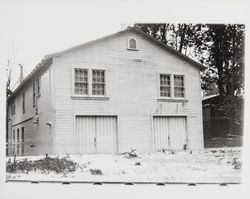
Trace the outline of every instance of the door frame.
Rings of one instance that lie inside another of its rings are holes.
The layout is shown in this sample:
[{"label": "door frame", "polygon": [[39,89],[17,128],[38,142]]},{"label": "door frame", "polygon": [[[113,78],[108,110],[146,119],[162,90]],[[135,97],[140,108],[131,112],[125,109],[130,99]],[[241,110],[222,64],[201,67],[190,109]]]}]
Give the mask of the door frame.
[{"label": "door frame", "polygon": [[76,117],[92,117],[90,116],[97,117],[103,117],[101,116],[106,117],[104,116],[116,117],[116,123],[117,121],[116,128],[116,153],[120,152],[119,151],[119,138],[120,134],[119,129],[120,129],[119,127],[120,119],[118,115],[114,114],[73,114],[73,152],[76,153],[77,153],[77,148],[75,140],[76,130]]},{"label": "door frame", "polygon": [[155,143],[154,126],[154,120],[153,122],[154,117],[181,117],[185,117],[186,119],[186,139],[187,149],[189,149],[189,140],[188,136],[189,132],[188,130],[189,122],[189,118],[188,114],[152,114],[150,115],[151,119],[151,139],[152,141],[151,146],[154,152],[156,150],[155,147]]}]

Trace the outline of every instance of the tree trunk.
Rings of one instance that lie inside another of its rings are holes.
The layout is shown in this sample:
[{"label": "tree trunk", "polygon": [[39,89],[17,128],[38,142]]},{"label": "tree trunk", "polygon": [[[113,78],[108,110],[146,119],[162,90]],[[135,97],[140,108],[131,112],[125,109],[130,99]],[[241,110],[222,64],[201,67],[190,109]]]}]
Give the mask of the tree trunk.
[{"label": "tree trunk", "polygon": [[180,30],[180,42],[178,51],[181,53],[182,53],[182,51],[184,44],[185,38],[186,28],[186,24],[184,24],[178,28],[180,28],[179,32]]}]

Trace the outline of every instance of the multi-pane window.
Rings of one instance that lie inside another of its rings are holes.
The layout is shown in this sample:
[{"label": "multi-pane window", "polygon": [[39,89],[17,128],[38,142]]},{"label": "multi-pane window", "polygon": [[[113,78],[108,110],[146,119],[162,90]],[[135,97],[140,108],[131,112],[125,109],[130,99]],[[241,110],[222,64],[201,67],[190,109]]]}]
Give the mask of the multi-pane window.
[{"label": "multi-pane window", "polygon": [[129,42],[129,48],[132,49],[136,49],[136,40],[134,39],[130,39]]},{"label": "multi-pane window", "polygon": [[184,98],[185,89],[184,88],[184,76],[182,75],[174,75],[174,97],[180,98]]},{"label": "multi-pane window", "polygon": [[171,97],[171,75],[167,74],[160,74],[160,96],[163,97]]},{"label": "multi-pane window", "polygon": [[75,75],[74,90],[75,94],[83,95],[87,95],[88,93],[88,70],[86,69],[81,69],[77,68],[76,70],[75,68]]},{"label": "multi-pane window", "polygon": [[15,104],[12,104],[10,108],[11,112],[11,115],[14,115],[15,113]]},{"label": "multi-pane window", "polygon": [[25,113],[25,93],[23,93],[22,96],[22,105],[23,113]]},{"label": "multi-pane window", "polygon": [[36,102],[35,95],[35,82],[33,82],[33,96],[32,94],[33,98],[33,107],[34,107]]},{"label": "multi-pane window", "polygon": [[105,95],[105,71],[103,70],[92,70],[92,94],[95,95]]}]

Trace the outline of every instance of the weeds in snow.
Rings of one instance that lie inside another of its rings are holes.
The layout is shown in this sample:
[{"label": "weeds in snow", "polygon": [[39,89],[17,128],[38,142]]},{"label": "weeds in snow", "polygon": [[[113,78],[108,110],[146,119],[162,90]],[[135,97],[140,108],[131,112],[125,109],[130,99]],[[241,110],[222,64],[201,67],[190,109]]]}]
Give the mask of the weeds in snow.
[{"label": "weeds in snow", "polygon": [[175,151],[164,148],[161,149],[157,151],[159,152],[166,153],[166,154],[173,155],[175,154]]},{"label": "weeds in snow", "polygon": [[130,152],[124,152],[117,155],[122,155],[127,158],[138,158],[139,157],[135,152],[136,149],[132,149],[132,147]]},{"label": "weeds in snow", "polygon": [[242,164],[237,158],[233,158],[233,160],[232,164],[234,167],[234,169],[241,169]]},{"label": "weeds in snow", "polygon": [[58,174],[61,173],[65,175],[68,173],[73,172],[77,169],[78,166],[79,165],[71,160],[69,154],[64,157],[60,158],[61,157],[55,157],[57,158],[50,157],[46,154],[45,158],[33,161],[26,158],[18,161],[15,156],[13,161],[12,163],[11,158],[7,161],[6,168],[7,173],[12,173],[23,172],[28,174],[31,171],[35,171],[39,170],[43,173],[48,172],[54,172]]},{"label": "weeds in snow", "polygon": [[90,169],[91,174],[94,175],[102,175],[103,174],[101,170],[99,169]]}]

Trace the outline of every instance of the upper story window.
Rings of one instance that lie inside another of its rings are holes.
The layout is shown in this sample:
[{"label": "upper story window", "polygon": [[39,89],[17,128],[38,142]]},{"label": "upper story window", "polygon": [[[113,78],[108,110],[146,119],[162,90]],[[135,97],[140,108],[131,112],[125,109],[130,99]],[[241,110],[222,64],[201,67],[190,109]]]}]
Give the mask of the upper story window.
[{"label": "upper story window", "polygon": [[74,94],[81,95],[87,95],[88,93],[88,70],[86,69],[77,68],[73,71],[75,71],[74,84]]},{"label": "upper story window", "polygon": [[106,76],[106,72],[103,68],[98,69],[90,67],[91,68],[83,68],[77,67],[79,68],[73,68],[73,73],[72,80],[73,78],[72,87],[73,85],[72,90],[73,98],[78,98],[78,97],[82,98],[96,97],[100,99],[108,99],[107,94],[107,86],[106,88],[107,81]]},{"label": "upper story window", "polygon": [[22,96],[22,105],[23,113],[25,113],[25,93],[23,93]]},{"label": "upper story window", "polygon": [[167,74],[160,74],[160,96],[163,97],[171,97],[171,75]]},{"label": "upper story window", "polygon": [[38,98],[40,96],[41,92],[41,79],[39,76],[36,81],[37,83],[37,92]]},{"label": "upper story window", "polygon": [[182,75],[174,75],[174,97],[179,98],[184,98],[185,94],[184,81],[184,76]]},{"label": "upper story window", "polygon": [[105,71],[103,70],[92,70],[92,94],[95,95],[105,95]]},{"label": "upper story window", "polygon": [[175,75],[169,74],[160,74],[160,80],[159,85],[160,83],[160,89],[159,94],[160,92],[160,97],[167,98],[185,98],[185,90],[184,79],[184,75],[179,75],[173,74]]},{"label": "upper story window", "polygon": [[136,49],[136,40],[134,39],[130,39],[129,44],[129,48],[134,49]]},{"label": "upper story window", "polygon": [[36,100],[35,87],[35,82],[33,82],[33,92],[32,96],[33,100],[33,108],[36,104]]},{"label": "upper story window", "polygon": [[12,104],[10,108],[11,115],[15,115],[15,104]]},{"label": "upper story window", "polygon": [[138,47],[137,42],[135,38],[130,38],[129,40],[128,38],[127,45],[127,49],[130,50],[138,50]]}]

